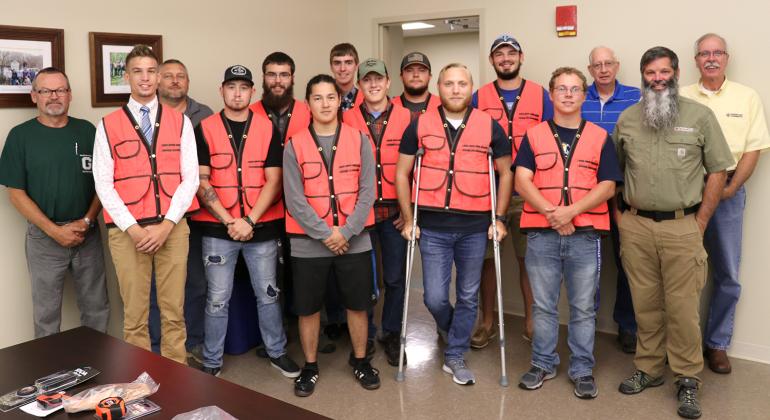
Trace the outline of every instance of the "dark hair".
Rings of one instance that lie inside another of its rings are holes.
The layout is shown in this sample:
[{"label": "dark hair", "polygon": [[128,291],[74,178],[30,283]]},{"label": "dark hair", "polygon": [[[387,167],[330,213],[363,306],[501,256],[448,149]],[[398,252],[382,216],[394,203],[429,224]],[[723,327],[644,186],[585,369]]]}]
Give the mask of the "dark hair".
[{"label": "dark hair", "polygon": [[348,43],[340,43],[333,46],[330,52],[330,65],[334,57],[338,57],[347,55],[351,55],[354,59],[355,63],[358,64],[359,60],[358,54],[356,48],[352,44]]},{"label": "dark hair", "polygon": [[64,71],[56,67],[47,67],[38,71],[35,75],[32,81],[32,88],[36,90],[36,82],[38,77],[42,74],[61,74],[65,79],[67,83],[67,87],[69,90],[70,86],[68,77]]},{"label": "dark hair", "polygon": [[129,63],[133,58],[145,57],[153,58],[158,64],[159,59],[150,46],[142,44],[136,44],[126,57],[125,62],[127,68]]},{"label": "dark hair", "polygon": [[289,64],[291,73],[293,76],[295,72],[295,63],[291,57],[283,52],[278,51],[272,53],[265,57],[262,64],[262,72],[264,73],[266,70],[266,66],[270,64]]},{"label": "dark hair", "polygon": [[336,93],[341,97],[343,93],[339,87],[336,83],[333,77],[327,74],[318,74],[310,79],[307,84],[306,90],[306,94],[305,99],[309,100],[312,91],[312,87],[318,84],[323,83],[328,83],[334,86]]},{"label": "dark hair", "polygon": [[560,67],[555,70],[552,74],[551,78],[549,82],[549,91],[553,91],[555,87],[555,81],[559,76],[566,75],[573,75],[578,76],[582,83],[582,87],[583,91],[587,91],[587,80],[584,74],[579,70],[575,68],[569,67]]},{"label": "dark hair", "polygon": [[182,66],[187,72],[187,69],[185,65],[180,60],[171,58],[173,59],[168,59],[162,62],[161,67],[165,65],[172,64],[176,64]]},{"label": "dark hair", "polygon": [[643,73],[646,66],[651,62],[658,59],[663,58],[669,58],[674,71],[677,71],[679,62],[678,57],[675,52],[668,48],[661,46],[657,46],[649,49],[644,53],[641,59],[640,64],[640,71]]}]

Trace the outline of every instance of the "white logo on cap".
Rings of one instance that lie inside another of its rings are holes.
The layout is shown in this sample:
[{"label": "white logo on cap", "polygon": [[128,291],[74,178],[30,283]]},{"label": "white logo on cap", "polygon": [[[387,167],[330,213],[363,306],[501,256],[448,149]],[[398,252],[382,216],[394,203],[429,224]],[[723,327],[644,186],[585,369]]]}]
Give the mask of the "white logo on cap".
[{"label": "white logo on cap", "polygon": [[248,70],[244,67],[240,65],[236,65],[231,68],[231,73],[235,75],[242,76],[246,75]]}]

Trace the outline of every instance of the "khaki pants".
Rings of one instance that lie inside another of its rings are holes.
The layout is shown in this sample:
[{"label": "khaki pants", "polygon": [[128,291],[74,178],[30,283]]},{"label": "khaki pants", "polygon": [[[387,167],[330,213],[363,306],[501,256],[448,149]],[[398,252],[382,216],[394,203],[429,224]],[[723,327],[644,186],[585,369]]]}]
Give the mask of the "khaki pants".
[{"label": "khaki pants", "polygon": [[109,228],[109,246],[116,271],[122,300],[124,305],[124,340],[139,347],[151,350],[148,325],[150,285],[154,264],[157,292],[157,298],[161,316],[161,355],[186,365],[186,351],[185,347],[186,331],[183,310],[189,240],[189,229],[186,219],[182,219],[172,230],[163,246],[153,255],[144,254],[136,251],[134,242],[129,235],[117,228]]},{"label": "khaki pants", "polygon": [[696,377],[703,367],[702,343],[699,316],[700,293],[705,284],[707,273],[707,254],[703,246],[703,239],[693,214],[679,219],[658,222],[625,211],[618,224],[621,241],[620,251],[622,262],[628,277],[638,329],[638,338],[636,354],[634,361],[637,369],[656,377],[663,376],[667,355],[669,364],[676,377]]}]

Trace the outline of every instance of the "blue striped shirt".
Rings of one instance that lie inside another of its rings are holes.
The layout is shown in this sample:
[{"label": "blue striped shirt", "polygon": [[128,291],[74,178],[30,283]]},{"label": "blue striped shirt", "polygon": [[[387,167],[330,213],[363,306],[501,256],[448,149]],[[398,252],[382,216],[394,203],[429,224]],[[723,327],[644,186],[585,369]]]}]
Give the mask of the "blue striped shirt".
[{"label": "blue striped shirt", "polygon": [[582,106],[582,118],[598,125],[609,133],[613,133],[614,128],[621,113],[629,107],[637,103],[640,99],[640,91],[638,88],[620,84],[616,81],[615,89],[612,96],[602,105],[595,83],[591,84],[587,92],[586,99]]}]

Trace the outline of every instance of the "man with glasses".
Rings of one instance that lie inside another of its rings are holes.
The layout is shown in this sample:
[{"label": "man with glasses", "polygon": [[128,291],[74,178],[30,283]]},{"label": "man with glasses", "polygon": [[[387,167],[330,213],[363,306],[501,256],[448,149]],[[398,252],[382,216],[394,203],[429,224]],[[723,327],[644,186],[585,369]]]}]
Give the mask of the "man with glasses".
[{"label": "man with glasses", "polygon": [[[590,51],[588,70],[595,81],[589,86],[582,108],[582,118],[599,126],[609,133],[613,132],[615,124],[620,115],[625,109],[638,102],[640,98],[640,89],[624,85],[618,82],[616,78],[620,65],[613,50],[603,46],[598,46]],[[618,335],[617,339],[624,353],[634,353],[636,349],[636,324],[628,281],[619,254],[620,247],[618,230],[615,221],[611,217],[610,224],[612,241],[617,271],[616,301],[614,306],[613,317],[618,325]],[[600,292],[597,288],[595,308],[598,312]],[[614,205],[615,201],[610,199],[610,206]]]},{"label": "man with glasses", "polygon": [[574,394],[581,399],[595,398],[599,392],[592,373],[595,362],[593,354],[595,327],[594,297],[600,276],[600,235],[609,231],[609,212],[607,200],[613,196],[616,182],[623,182],[613,143],[605,129],[581,118],[581,105],[585,99],[586,77],[575,68],[563,67],[555,70],[548,85],[554,106],[554,117],[527,130],[512,168],[516,174],[515,187],[525,202],[520,228],[527,233],[527,267],[534,295],[533,319],[534,327],[531,368],[520,378],[519,387],[528,390],[539,389],[545,380],[554,378],[560,359],[556,350],[559,330],[558,307],[562,278],[566,287],[570,310],[568,344],[571,353],[568,374],[574,385]]},{"label": "man with glasses", "polygon": [[107,329],[109,311],[101,236],[95,221],[101,206],[95,192],[92,171],[92,157],[95,129],[90,122],[68,116],[68,110],[72,97],[68,79],[63,71],[50,67],[39,71],[32,82],[31,98],[38,108],[38,116],[11,129],[0,157],[0,183],[8,187],[10,201],[28,222],[25,247],[31,283],[33,310],[34,332],[36,338],[60,332],[62,294],[65,275],[69,270],[75,287],[78,307],[81,311],[81,324],[103,332]]},{"label": "man with glasses", "polygon": [[761,100],[756,91],[739,83],[727,80],[725,75],[729,59],[726,42],[720,35],[709,33],[700,37],[695,44],[695,61],[701,76],[699,82],[682,88],[682,96],[692,99],[712,109],[715,114],[737,164],[728,168],[726,185],[721,194],[721,200],[705,232],[705,244],[709,254],[713,275],[714,286],[707,320],[704,340],[709,369],[717,373],[727,374],[731,372],[731,367],[726,351],[730,345],[733,333],[735,312],[741,289],[739,281],[743,219],[746,197],[744,185],[755,169],[760,152],[770,147],[770,137]]}]

